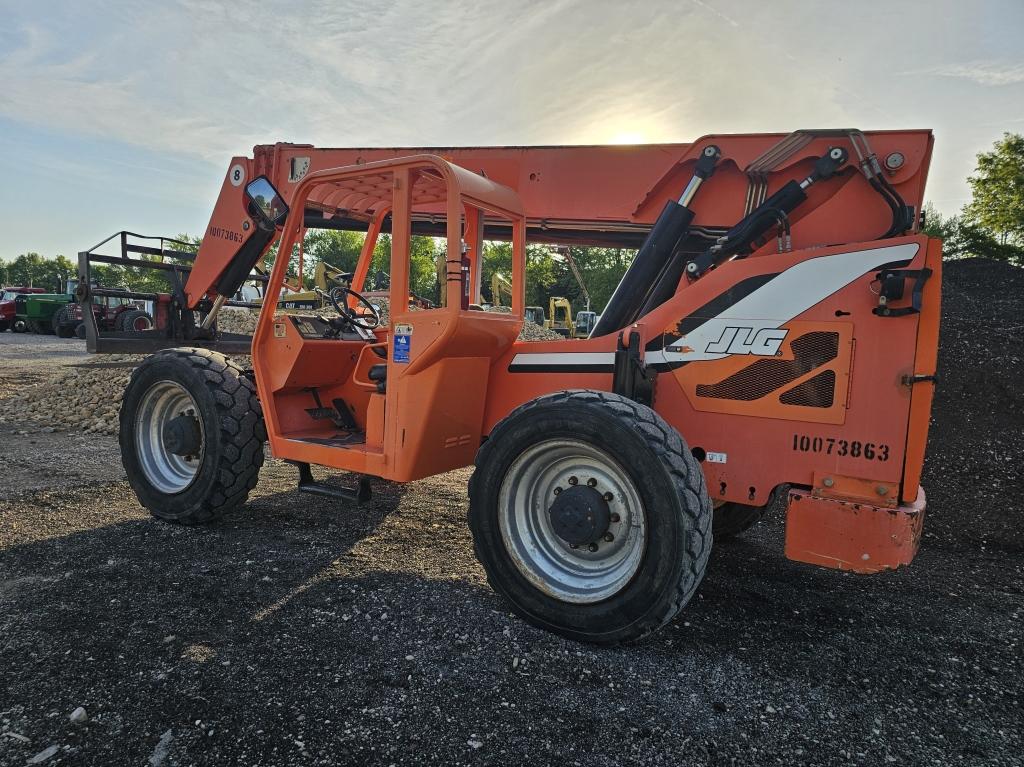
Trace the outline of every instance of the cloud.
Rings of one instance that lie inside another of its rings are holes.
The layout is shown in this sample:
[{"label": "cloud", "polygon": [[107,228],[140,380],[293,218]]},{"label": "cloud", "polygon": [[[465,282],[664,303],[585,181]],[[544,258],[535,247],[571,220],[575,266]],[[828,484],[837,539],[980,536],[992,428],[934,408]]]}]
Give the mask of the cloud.
[{"label": "cloud", "polygon": [[790,92],[814,93],[814,99],[792,99],[783,112],[778,103],[778,70],[769,74],[761,65],[766,58],[778,61],[784,46],[751,38],[736,46],[733,18],[702,0],[681,7],[673,2],[630,5],[612,0],[535,0],[514,4],[493,0],[466,4],[400,0],[381,6],[354,0],[305,0],[262,12],[215,0],[180,0],[159,4],[109,3],[94,23],[85,12],[61,23],[30,14],[11,19],[6,38],[15,42],[0,50],[0,115],[28,124],[121,142],[158,152],[199,158],[217,165],[261,142],[288,141],[357,146],[603,142],[625,133],[638,133],[650,141],[686,141],[708,132],[797,128],[801,123],[846,122],[848,117],[841,93],[823,75],[783,56],[784,79]]},{"label": "cloud", "polygon": [[903,72],[904,75],[929,75],[965,79],[984,86],[1003,86],[1024,83],[1024,61],[1019,63],[1002,61],[982,60],[977,60],[969,62],[956,64],[945,64],[930,68]]}]

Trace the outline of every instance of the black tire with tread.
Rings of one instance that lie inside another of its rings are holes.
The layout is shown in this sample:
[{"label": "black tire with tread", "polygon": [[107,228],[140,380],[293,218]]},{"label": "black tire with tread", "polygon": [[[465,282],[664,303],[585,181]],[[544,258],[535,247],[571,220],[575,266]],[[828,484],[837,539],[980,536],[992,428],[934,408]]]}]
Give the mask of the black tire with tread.
[{"label": "black tire with tread", "polygon": [[[142,504],[156,517],[165,521],[189,525],[207,523],[244,504],[250,491],[255,487],[264,458],[265,426],[255,386],[242,368],[222,354],[199,348],[178,348],[161,351],[147,358],[136,368],[126,389],[120,413],[119,436],[123,463],[129,482]],[[135,443],[135,420],[142,396],[152,385],[165,380],[175,381],[188,391],[196,402],[205,433],[204,451],[201,466],[194,482],[180,493],[167,494],[156,489],[145,477],[137,458]]]},{"label": "black tire with tread", "polygon": [[52,328],[50,324],[34,320],[27,320],[27,327],[29,331],[35,334],[48,335],[53,334]]},{"label": "black tire with tread", "polygon": [[10,326],[9,322],[5,320],[1,320],[3,321],[0,321],[0,332],[4,332],[7,331]]},{"label": "black tire with tread", "polygon": [[153,328],[153,321],[151,316],[143,310],[135,309],[123,312],[116,317],[115,324],[115,329],[124,332],[143,332],[134,330],[134,325],[135,321],[143,317],[147,319],[149,323],[149,327]]},{"label": "black tire with tread", "polygon": [[[473,535],[475,551],[493,589],[510,601],[513,610],[533,625],[578,640],[609,646],[639,640],[668,623],[690,601],[703,577],[712,547],[712,507],[702,470],[677,431],[652,409],[618,395],[592,390],[570,390],[547,395],[520,406],[496,425],[476,456],[476,468],[469,484],[469,525]],[[502,481],[513,461],[532,444],[557,437],[584,440],[614,456],[631,476],[646,510],[647,540],[643,559],[633,579],[618,593],[597,603],[577,604],[562,601],[537,589],[523,576],[505,549],[500,528],[498,498]]]}]

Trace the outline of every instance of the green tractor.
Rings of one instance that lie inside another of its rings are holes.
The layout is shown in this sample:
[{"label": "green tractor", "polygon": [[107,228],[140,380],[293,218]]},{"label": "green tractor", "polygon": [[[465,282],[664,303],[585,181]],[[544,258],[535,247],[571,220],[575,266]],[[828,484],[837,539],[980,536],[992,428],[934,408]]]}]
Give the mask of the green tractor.
[{"label": "green tractor", "polygon": [[65,309],[74,302],[74,295],[67,293],[38,293],[19,295],[15,297],[15,321],[14,328],[41,334],[54,334],[54,319]]}]

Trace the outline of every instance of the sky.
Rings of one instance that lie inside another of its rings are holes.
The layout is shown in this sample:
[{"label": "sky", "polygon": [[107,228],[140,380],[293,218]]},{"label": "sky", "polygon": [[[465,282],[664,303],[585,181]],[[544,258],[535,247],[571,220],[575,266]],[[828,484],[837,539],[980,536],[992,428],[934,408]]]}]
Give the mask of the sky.
[{"label": "sky", "polygon": [[1007,131],[1024,133],[1024,0],[845,0],[643,0],[464,0],[225,2],[206,0],[36,2],[0,0],[0,259],[26,252],[72,255],[123,228],[147,235],[203,232],[231,156],[250,153],[254,144],[288,141],[327,146],[420,146],[688,142],[705,134],[841,127],[865,129],[932,128],[937,136],[927,195],[943,213],[954,213],[970,198],[966,180],[981,152]]}]

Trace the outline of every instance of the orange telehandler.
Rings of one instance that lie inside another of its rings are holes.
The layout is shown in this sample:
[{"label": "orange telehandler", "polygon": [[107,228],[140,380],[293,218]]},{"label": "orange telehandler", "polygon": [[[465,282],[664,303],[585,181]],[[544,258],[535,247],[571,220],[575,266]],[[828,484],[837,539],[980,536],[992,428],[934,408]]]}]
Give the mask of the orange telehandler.
[{"label": "orange telehandler", "polygon": [[[917,231],[933,140],[931,131],[820,130],[781,134],[707,136],[691,144],[515,148],[403,149],[322,149],[290,143],[256,147],[252,157],[233,157],[197,256],[120,235],[120,254],[104,255],[98,247],[79,254],[79,301],[90,302],[104,292],[90,284],[92,262],[162,268],[171,287],[166,294],[139,294],[154,303],[154,329],[134,334],[101,333],[85,311],[90,351],[156,351],[136,368],[123,398],[119,440],[129,481],[143,505],[161,520],[187,524],[206,523],[243,504],[257,480],[267,440],[273,455],[298,465],[300,490],[356,501],[369,497],[371,477],[403,483],[473,464],[468,525],[491,584],[527,621],[570,637],[605,644],[634,640],[664,625],[691,599],[705,572],[713,538],[740,534],[775,501],[786,508],[785,554],[795,560],[866,573],[909,564],[918,546],[926,501],[920,481],[935,377],[940,292],[941,244]],[[636,247],[638,253],[587,340],[522,342],[526,242]],[[277,307],[290,259],[277,257],[269,274],[253,271],[275,242],[280,254],[291,254],[310,227],[362,228],[368,236],[350,285],[326,294],[339,316],[282,313]],[[433,235],[447,244],[440,304],[424,310],[409,301],[411,235]],[[482,246],[489,240],[512,241],[512,313],[478,312]],[[252,339],[217,331],[217,314],[251,278],[265,283],[265,300]],[[382,327],[376,307],[361,293],[380,233],[391,232],[390,323]],[[351,488],[313,480],[312,464],[352,473]],[[253,370],[245,370],[223,354],[250,352]]]}]

